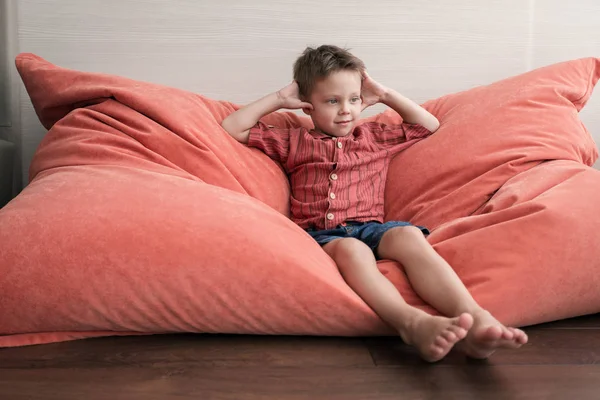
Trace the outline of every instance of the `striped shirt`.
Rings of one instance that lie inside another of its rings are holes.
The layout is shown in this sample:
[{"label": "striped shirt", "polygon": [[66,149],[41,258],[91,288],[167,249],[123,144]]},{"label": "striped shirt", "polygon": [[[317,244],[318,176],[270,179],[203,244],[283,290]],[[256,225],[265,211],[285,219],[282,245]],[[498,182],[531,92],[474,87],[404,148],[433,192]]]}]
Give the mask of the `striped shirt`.
[{"label": "striped shirt", "polygon": [[282,165],[290,180],[291,188],[291,219],[301,227],[319,230],[332,229],[347,221],[376,221],[383,222],[385,182],[391,156],[407,148],[430,135],[430,131],[419,125],[405,123],[393,126],[372,122],[356,126],[352,133],[344,137],[334,137],[304,128],[276,128],[259,122],[256,126],[250,129],[248,146],[257,148]]}]

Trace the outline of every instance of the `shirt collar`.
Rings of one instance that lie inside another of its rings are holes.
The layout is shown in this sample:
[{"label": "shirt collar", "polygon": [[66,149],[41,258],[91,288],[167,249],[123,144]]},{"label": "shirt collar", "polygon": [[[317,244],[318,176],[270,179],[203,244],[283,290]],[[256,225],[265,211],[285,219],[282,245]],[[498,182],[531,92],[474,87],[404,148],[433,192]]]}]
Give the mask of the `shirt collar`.
[{"label": "shirt collar", "polygon": [[309,132],[311,136],[317,139],[333,139],[333,136],[327,135],[318,131],[315,129],[310,129]]},{"label": "shirt collar", "polygon": [[[336,137],[328,135],[327,135],[318,131],[313,128],[309,130],[309,134],[316,139],[333,139]],[[359,134],[358,127],[355,127],[352,132],[348,135],[345,137],[349,137],[356,138]]]}]

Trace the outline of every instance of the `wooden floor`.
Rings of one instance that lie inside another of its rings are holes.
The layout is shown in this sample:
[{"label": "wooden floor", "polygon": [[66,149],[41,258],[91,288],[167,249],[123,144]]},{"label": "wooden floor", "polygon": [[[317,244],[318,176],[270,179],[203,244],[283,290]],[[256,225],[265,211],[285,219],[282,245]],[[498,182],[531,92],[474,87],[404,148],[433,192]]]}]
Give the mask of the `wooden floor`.
[{"label": "wooden floor", "polygon": [[531,343],[519,350],[498,352],[488,361],[474,361],[453,353],[443,361],[433,365],[422,362],[411,349],[395,338],[272,337],[258,336],[174,335],[91,339],[55,344],[18,348],[0,349],[0,399],[112,400],[229,399],[458,399],[560,399],[575,400],[600,399],[600,314],[527,328]]}]

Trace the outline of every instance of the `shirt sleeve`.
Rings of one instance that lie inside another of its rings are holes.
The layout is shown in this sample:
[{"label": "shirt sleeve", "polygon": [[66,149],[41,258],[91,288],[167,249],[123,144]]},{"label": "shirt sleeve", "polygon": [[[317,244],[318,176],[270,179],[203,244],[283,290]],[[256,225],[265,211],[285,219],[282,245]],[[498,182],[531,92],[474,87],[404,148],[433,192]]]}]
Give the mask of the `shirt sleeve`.
[{"label": "shirt sleeve", "polygon": [[290,149],[290,135],[291,129],[287,128],[276,128],[270,125],[267,125],[259,121],[255,126],[250,129],[247,146],[259,149],[271,158],[283,164],[287,162]]},{"label": "shirt sleeve", "polygon": [[398,125],[389,125],[378,123],[370,123],[369,128],[372,134],[374,142],[383,148],[389,148],[408,142],[419,139],[423,139],[433,134],[428,129],[418,124],[402,123]]}]

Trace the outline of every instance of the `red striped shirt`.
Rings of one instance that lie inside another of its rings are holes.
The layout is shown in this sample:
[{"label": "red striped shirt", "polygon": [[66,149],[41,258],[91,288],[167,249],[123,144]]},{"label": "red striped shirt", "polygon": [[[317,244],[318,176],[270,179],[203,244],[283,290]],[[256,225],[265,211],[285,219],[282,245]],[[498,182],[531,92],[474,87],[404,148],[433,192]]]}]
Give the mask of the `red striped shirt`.
[{"label": "red striped shirt", "polygon": [[430,135],[430,131],[420,125],[406,124],[391,126],[373,122],[357,126],[352,133],[344,137],[334,137],[304,128],[275,128],[260,122],[250,130],[248,145],[259,149],[283,166],[290,180],[291,186],[291,219],[304,229],[311,228],[319,230],[331,229],[347,221],[383,221],[384,211],[383,201],[386,177],[391,156],[407,148]]}]

